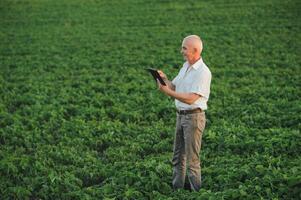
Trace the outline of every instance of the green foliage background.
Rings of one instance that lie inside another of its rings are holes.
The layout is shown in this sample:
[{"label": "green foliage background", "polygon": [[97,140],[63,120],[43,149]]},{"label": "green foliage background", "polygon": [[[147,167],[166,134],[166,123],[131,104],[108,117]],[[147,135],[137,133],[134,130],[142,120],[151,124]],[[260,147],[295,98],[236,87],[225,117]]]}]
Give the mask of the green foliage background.
[{"label": "green foliage background", "polygon": [[[0,6],[0,199],[296,199],[300,199],[301,175],[300,97],[301,51],[301,2],[296,0],[281,1],[277,0],[233,0],[229,1],[213,0],[207,1],[135,0],[1,0]],[[179,53],[182,38],[190,34],[197,34],[202,37],[204,44],[203,58],[213,74],[206,129],[204,134],[201,154],[203,181],[201,192],[171,191],[171,161],[175,118],[174,102],[159,92],[150,76],[143,69],[147,67],[159,68],[167,73],[170,79],[176,75],[183,62],[182,57]]]}]

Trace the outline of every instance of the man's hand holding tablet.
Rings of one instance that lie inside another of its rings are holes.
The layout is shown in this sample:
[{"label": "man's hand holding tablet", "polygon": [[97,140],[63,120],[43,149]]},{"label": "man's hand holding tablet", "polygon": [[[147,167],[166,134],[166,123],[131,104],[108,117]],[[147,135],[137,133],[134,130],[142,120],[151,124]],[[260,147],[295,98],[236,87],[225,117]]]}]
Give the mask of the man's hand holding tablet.
[{"label": "man's hand holding tablet", "polygon": [[166,84],[160,75],[158,71],[158,70],[150,68],[147,68],[149,69],[145,69],[150,72],[156,82],[159,81],[161,85],[167,86],[166,85]]}]

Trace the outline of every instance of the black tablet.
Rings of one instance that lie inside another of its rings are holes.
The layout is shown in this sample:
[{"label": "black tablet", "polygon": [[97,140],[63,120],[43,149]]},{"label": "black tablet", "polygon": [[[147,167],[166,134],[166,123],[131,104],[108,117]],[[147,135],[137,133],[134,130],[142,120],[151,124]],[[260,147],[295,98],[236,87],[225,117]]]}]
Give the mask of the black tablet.
[{"label": "black tablet", "polygon": [[157,83],[157,80],[159,80],[159,81],[162,85],[166,86],[166,84],[162,78],[159,74],[157,70],[155,69],[149,68],[145,70],[149,71]]}]

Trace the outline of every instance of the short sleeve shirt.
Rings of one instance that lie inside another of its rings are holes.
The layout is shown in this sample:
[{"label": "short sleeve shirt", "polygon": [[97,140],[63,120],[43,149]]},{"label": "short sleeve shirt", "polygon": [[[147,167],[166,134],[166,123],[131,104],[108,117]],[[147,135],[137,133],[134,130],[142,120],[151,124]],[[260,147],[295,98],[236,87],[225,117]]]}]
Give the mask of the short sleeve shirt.
[{"label": "short sleeve shirt", "polygon": [[200,95],[200,99],[199,97],[194,103],[190,105],[182,102],[176,99],[175,102],[177,109],[182,110],[188,110],[197,108],[201,108],[202,110],[206,110],[207,108],[207,102],[209,98],[210,91],[211,77],[211,73],[209,69],[203,61],[201,57],[197,62],[190,66],[188,62],[185,62],[178,75],[174,78],[172,82],[175,87],[175,91],[181,93],[194,93]]}]

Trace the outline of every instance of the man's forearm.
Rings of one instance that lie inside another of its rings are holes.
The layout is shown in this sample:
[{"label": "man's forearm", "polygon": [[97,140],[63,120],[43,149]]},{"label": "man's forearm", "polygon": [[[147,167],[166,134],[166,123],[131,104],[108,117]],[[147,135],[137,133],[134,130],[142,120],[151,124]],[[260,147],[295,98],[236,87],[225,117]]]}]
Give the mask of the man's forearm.
[{"label": "man's forearm", "polygon": [[172,97],[182,102],[190,105],[194,103],[200,96],[194,93],[180,93],[176,92],[173,90],[169,90],[165,92],[167,95]]}]

